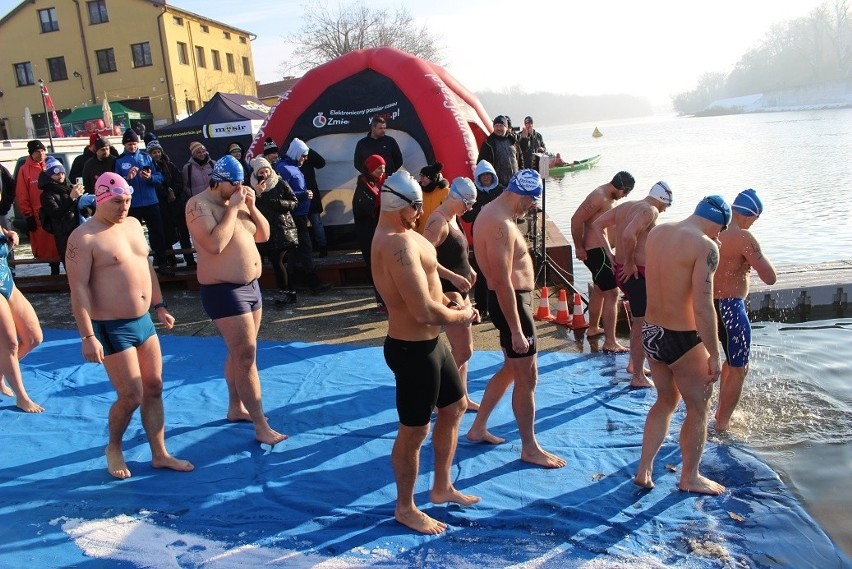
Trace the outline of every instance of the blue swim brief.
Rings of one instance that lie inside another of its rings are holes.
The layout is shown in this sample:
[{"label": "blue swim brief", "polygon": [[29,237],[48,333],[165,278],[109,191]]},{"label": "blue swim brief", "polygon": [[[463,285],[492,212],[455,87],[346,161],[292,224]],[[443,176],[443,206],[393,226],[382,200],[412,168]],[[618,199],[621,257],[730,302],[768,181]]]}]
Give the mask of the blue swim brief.
[{"label": "blue swim brief", "polygon": [[260,288],[256,279],[247,284],[220,283],[200,286],[202,305],[209,317],[214,320],[253,312],[262,309],[262,300]]},{"label": "blue swim brief", "polygon": [[739,368],[747,366],[749,362],[751,341],[751,328],[744,300],[737,298],[714,299],[717,317],[718,335],[726,356],[726,360],[729,366]]},{"label": "blue swim brief", "polygon": [[106,356],[118,353],[131,348],[137,348],[156,333],[154,325],[148,312],[136,318],[108,320],[92,320],[93,332],[102,345]]}]

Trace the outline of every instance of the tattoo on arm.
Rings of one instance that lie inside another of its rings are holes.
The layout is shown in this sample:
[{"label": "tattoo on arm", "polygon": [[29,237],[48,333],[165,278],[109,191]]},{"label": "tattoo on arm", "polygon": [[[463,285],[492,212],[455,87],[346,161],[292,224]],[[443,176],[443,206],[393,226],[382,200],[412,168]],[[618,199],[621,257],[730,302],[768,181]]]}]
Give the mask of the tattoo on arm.
[{"label": "tattoo on arm", "polygon": [[752,239],[751,244],[754,254],[758,260],[762,259],[763,258],[762,251],[758,243],[754,240],[753,241]]},{"label": "tattoo on arm", "polygon": [[409,266],[412,264],[411,260],[408,255],[408,249],[405,247],[395,252],[394,256],[397,262],[401,266]]},{"label": "tattoo on arm", "polygon": [[78,246],[72,244],[68,244],[66,251],[66,261],[70,261],[76,264],[77,262],[77,257],[79,250]]},{"label": "tattoo on arm", "polygon": [[711,274],[717,269],[718,265],[719,258],[718,257],[718,253],[715,248],[711,248],[710,252],[708,253],[706,262],[710,270]]},{"label": "tattoo on arm", "polygon": [[212,214],[203,207],[201,203],[194,203],[193,206],[187,209],[186,213],[188,220],[190,223],[203,216],[209,216]]}]

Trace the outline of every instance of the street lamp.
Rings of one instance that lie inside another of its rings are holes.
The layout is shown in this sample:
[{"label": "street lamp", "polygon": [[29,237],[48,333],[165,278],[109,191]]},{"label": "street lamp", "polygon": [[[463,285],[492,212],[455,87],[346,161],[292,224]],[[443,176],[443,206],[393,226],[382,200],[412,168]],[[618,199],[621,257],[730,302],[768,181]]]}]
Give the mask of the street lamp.
[{"label": "street lamp", "polygon": [[185,108],[187,116],[190,114],[189,105],[188,90],[184,88],[185,102]]},{"label": "street lamp", "polygon": [[85,91],[85,88],[83,84],[83,79],[82,75],[78,71],[74,71],[73,74],[74,77],[79,79],[81,84],[81,90]]}]

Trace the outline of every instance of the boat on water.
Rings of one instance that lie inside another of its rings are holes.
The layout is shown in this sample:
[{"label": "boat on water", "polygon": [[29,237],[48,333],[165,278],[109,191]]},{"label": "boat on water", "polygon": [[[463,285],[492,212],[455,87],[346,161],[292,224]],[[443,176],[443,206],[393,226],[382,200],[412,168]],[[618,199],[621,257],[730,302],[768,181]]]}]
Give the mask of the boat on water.
[{"label": "boat on water", "polygon": [[550,167],[548,171],[549,177],[558,176],[568,172],[570,172],[589,169],[596,165],[601,159],[601,155],[599,154],[582,160],[570,162],[559,166]]}]

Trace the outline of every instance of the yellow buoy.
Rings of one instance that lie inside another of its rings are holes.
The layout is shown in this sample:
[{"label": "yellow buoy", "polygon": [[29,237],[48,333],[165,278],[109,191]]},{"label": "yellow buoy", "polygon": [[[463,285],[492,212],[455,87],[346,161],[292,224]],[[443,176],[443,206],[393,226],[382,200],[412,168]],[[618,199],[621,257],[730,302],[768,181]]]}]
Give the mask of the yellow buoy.
[{"label": "yellow buoy", "polygon": [[593,137],[596,138],[602,137],[603,135],[597,127],[596,126],[592,134]]}]

